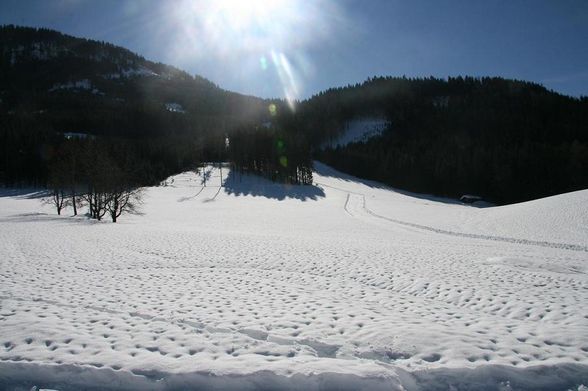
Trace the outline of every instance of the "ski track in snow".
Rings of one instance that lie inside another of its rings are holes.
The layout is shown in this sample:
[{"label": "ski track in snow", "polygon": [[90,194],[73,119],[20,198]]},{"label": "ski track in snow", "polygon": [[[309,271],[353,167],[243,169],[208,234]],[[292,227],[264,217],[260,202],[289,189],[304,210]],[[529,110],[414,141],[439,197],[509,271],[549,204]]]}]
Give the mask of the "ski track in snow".
[{"label": "ski track in snow", "polygon": [[[325,195],[316,199],[273,198],[272,185],[250,177],[228,179],[239,182],[240,195],[229,194],[219,182],[218,169],[208,168],[206,188],[200,176],[190,171],[171,178],[166,186],[147,189],[142,215],[123,216],[118,224],[55,215],[50,208],[24,196],[0,197],[0,383],[15,386],[49,385],[64,390],[89,379],[100,389],[181,389],[181,381],[232,389],[319,389],[321,384],[328,389],[399,389],[416,390],[472,387],[479,372],[497,382],[485,389],[505,389],[507,379],[522,389],[540,389],[540,384],[552,387],[575,387],[588,381],[588,263],[587,209],[572,211],[577,218],[549,221],[553,241],[535,223],[569,204],[588,202],[588,191],[579,192],[523,204],[485,210],[412,197],[347,177],[319,164],[315,178]],[[247,187],[262,183],[267,196],[248,195]],[[573,232],[567,245],[556,232]],[[244,382],[221,383],[224,374]],[[464,232],[455,230],[458,219]],[[517,216],[508,227],[510,213]],[[426,224],[437,216],[449,216]]]},{"label": "ski track in snow", "polygon": [[[359,209],[363,212],[380,219],[386,220],[393,223],[416,228],[436,233],[467,238],[490,240],[521,244],[564,249],[578,251],[588,252],[588,246],[584,246],[575,244],[557,243],[505,237],[466,233],[451,231],[403,221],[383,216],[378,214],[367,208],[366,204],[365,195],[354,193],[348,193],[347,199],[344,207],[347,213],[355,217]],[[350,201],[354,203],[356,212],[352,213],[349,208]],[[332,188],[346,192],[346,190],[337,188],[330,186]],[[358,209],[357,205],[361,205]]]}]

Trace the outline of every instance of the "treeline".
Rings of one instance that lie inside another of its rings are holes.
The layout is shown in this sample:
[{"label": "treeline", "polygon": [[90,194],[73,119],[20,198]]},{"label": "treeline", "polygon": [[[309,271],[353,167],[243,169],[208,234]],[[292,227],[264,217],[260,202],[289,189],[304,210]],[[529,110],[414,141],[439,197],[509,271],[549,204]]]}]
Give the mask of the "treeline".
[{"label": "treeline", "polygon": [[[124,145],[126,151],[134,157],[135,168],[133,174],[137,183],[145,186],[157,184],[168,176],[198,164],[205,151],[210,149],[207,145],[210,141],[204,137],[192,137],[188,135],[178,135],[142,137],[127,137],[99,136],[89,133],[74,133],[73,140],[67,140],[64,133],[56,132],[52,127],[26,115],[0,116],[0,183],[7,186],[24,187],[30,186],[39,187],[45,186],[49,178],[49,167],[50,161],[63,144],[81,138],[105,145]],[[115,157],[118,164],[120,158]]]},{"label": "treeline", "polygon": [[496,203],[510,203],[588,188],[588,99],[563,96],[534,83],[494,78],[410,79],[409,78],[373,78],[360,85],[328,90],[301,104],[299,116],[303,123],[302,130],[313,134],[315,147],[339,135],[346,121],[359,118],[381,118],[390,122],[390,128],[379,137],[335,149],[315,150],[315,157],[345,172],[408,190],[454,197],[469,193],[476,194]]},{"label": "treeline", "polygon": [[309,145],[303,136],[295,133],[282,130],[275,127],[262,127],[253,128],[244,128],[231,133],[229,137],[228,157],[234,171],[242,173],[254,173],[262,176],[270,180],[283,183],[308,185],[312,184],[312,159]]}]

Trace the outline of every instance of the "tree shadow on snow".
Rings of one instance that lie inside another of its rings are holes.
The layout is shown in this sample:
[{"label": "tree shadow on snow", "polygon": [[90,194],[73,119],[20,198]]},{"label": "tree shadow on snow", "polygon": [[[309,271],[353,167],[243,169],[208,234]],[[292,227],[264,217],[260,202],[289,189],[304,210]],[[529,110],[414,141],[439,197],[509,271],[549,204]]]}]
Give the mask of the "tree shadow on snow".
[{"label": "tree shadow on snow", "polygon": [[[7,216],[0,219],[0,223],[8,222],[13,223],[26,223],[49,222],[56,222],[65,225],[81,224],[86,225],[92,225],[102,223],[100,221],[89,219],[86,215],[80,214],[77,216],[73,216],[67,213],[63,213],[61,215],[38,212],[32,212],[30,213],[24,213]],[[110,220],[105,219],[101,221],[109,221]]]},{"label": "tree shadow on snow", "polygon": [[325,194],[322,188],[312,185],[293,185],[276,183],[259,176],[251,174],[241,174],[237,172],[230,171],[224,183],[225,192],[230,195],[240,196],[244,196],[248,195],[264,197],[269,199],[284,200],[288,198],[304,201],[311,200],[315,201],[320,198],[324,198]]},{"label": "tree shadow on snow", "polygon": [[318,174],[324,177],[332,177],[343,181],[363,185],[375,189],[387,190],[411,197],[424,200],[432,201],[445,204],[464,205],[479,208],[493,207],[493,204],[485,202],[478,202],[471,204],[463,204],[460,200],[451,198],[422,193],[417,193],[392,187],[379,182],[366,179],[362,179],[339,171],[319,161],[314,161],[314,171]]}]

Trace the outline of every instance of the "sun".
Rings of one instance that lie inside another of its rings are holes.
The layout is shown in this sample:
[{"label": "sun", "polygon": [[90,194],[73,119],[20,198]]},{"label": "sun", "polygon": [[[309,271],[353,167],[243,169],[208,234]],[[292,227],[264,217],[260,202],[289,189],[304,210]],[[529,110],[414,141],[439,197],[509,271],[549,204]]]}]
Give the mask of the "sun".
[{"label": "sun", "polygon": [[290,27],[291,21],[287,11],[293,11],[293,5],[298,3],[294,1],[280,0],[216,0],[210,4],[205,22],[208,26],[208,30],[225,36],[225,39],[230,39],[252,47],[270,44],[284,38],[284,31]]},{"label": "sun", "polygon": [[216,18],[222,19],[224,27],[232,28],[241,33],[249,34],[272,33],[271,29],[275,23],[283,23],[281,16],[284,10],[288,7],[288,3],[284,0],[275,0],[271,1],[265,0],[250,0],[246,1],[232,0],[218,0],[214,2]]},{"label": "sun", "polygon": [[167,9],[169,24],[179,31],[178,43],[194,43],[193,47],[202,48],[223,54],[251,52],[263,52],[268,53],[272,50],[282,51],[288,54],[298,50],[303,50],[319,42],[332,37],[331,28],[338,12],[333,0],[179,0],[174,6]]},{"label": "sun", "polygon": [[345,24],[335,0],[178,0],[173,7],[164,8],[168,21],[167,25],[172,26],[176,39],[165,44],[163,49],[182,60],[216,62],[220,65],[214,72],[222,72],[227,69],[231,69],[231,77],[269,86],[279,82],[283,97],[293,106],[304,90],[305,80],[314,73],[313,63],[309,53],[326,42],[330,42]]}]

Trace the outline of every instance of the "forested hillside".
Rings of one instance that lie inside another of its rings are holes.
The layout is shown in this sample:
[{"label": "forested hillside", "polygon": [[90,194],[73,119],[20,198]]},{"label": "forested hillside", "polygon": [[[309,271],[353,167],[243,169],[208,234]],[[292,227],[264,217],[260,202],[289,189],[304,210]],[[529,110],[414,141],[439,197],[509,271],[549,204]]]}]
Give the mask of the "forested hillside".
[{"label": "forested hillside", "polygon": [[5,26],[0,28],[0,141],[2,145],[0,164],[0,182],[11,184],[46,184],[48,163],[65,141],[64,134],[75,133],[82,136],[100,137],[102,144],[116,144],[119,150],[123,145],[141,164],[141,183],[155,182],[196,162],[215,158],[226,133],[239,126],[258,124],[269,118],[268,101],[223,90],[204,78],[191,75],[167,65],[151,62],[125,49],[106,43],[71,37],[52,30]]},{"label": "forested hillside", "polygon": [[324,141],[338,136],[346,122],[359,118],[385,118],[391,125],[381,136],[338,148],[314,149],[318,158],[346,172],[366,178],[378,180],[402,189],[451,196],[473,193],[498,203],[521,201],[588,187],[588,99],[563,96],[534,83],[498,78],[457,77],[446,80],[431,78],[417,79],[387,77],[371,79],[360,85],[328,90],[302,103],[296,119],[316,147]]},{"label": "forested hillside", "polygon": [[[101,148],[105,151],[119,151],[106,157],[136,185],[152,184],[203,161],[231,160],[235,170],[259,173],[271,179],[291,183],[312,183],[312,159],[319,159],[343,171],[365,178],[377,180],[402,189],[455,197],[468,193],[499,203],[522,201],[588,187],[588,99],[563,96],[534,83],[493,77],[475,78],[470,77],[409,79],[404,77],[377,77],[357,85],[330,89],[296,104],[293,111],[284,101],[262,99],[225,91],[204,78],[191,75],[170,66],[151,62],[125,49],[110,44],[72,37],[51,30],[4,26],[0,31],[0,182],[9,185],[47,185],[53,162],[72,159],[62,151],[71,151],[72,136],[81,149]],[[341,136],[348,124],[363,120],[382,120],[388,128],[365,140],[341,145],[330,142]]]}]

